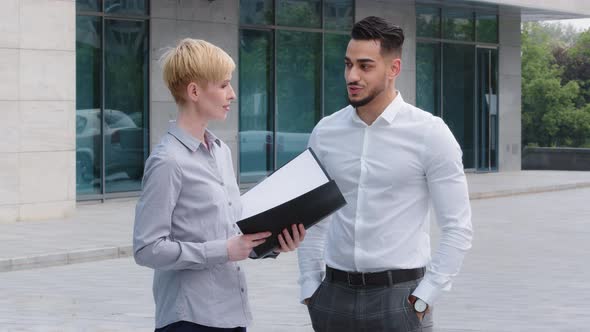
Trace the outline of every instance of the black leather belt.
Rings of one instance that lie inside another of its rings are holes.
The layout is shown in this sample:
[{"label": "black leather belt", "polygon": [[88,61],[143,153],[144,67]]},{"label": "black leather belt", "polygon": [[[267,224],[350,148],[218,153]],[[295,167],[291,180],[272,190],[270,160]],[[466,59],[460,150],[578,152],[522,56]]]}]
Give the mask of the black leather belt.
[{"label": "black leather belt", "polygon": [[398,270],[390,270],[372,273],[350,272],[343,271],[326,266],[326,280],[336,282],[346,283],[351,286],[391,286],[395,284],[418,279],[423,277],[425,272],[425,268],[421,268]]}]

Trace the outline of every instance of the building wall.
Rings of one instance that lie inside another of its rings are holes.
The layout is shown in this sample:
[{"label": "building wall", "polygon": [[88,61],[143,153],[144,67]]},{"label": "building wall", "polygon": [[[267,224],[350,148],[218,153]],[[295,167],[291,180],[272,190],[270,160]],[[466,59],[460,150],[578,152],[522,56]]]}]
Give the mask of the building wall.
[{"label": "building wall", "polygon": [[516,171],[521,170],[521,144],[522,140],[521,127],[521,47],[520,14],[518,10],[507,8],[501,8],[499,15],[499,41],[500,43],[499,54],[499,163],[498,168],[500,172],[509,171]]},{"label": "building wall", "polygon": [[[150,36],[151,56],[150,73],[150,141],[152,148],[168,130],[168,121],[176,118],[177,107],[162,79],[162,68],[159,59],[168,47],[172,47],[180,40],[187,37],[206,40],[224,49],[237,64],[238,60],[239,16],[239,0],[210,1],[206,0],[151,0]],[[225,122],[211,122],[209,128],[231,148],[234,168],[237,172],[238,148],[237,144],[238,126],[238,105],[237,100],[232,104],[232,109]],[[239,98],[238,83],[238,70],[233,73],[231,84]]]},{"label": "building wall", "polygon": [[75,1],[39,0],[3,0],[0,15],[0,131],[2,135],[0,142],[0,222],[65,217],[75,210],[75,81]]},{"label": "building wall", "polygon": [[385,2],[376,0],[356,0],[355,19],[359,21],[368,16],[379,16],[403,28],[405,39],[402,51],[402,71],[396,82],[396,86],[402,95],[405,101],[411,104],[415,104],[416,100],[416,24],[415,1],[403,0],[394,0]]}]

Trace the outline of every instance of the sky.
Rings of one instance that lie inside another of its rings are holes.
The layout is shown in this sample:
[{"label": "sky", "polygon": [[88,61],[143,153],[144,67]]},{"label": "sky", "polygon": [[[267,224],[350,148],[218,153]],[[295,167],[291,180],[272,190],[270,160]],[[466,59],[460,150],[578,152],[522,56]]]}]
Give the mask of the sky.
[{"label": "sky", "polygon": [[585,18],[587,19],[571,19],[565,20],[547,21],[544,22],[559,22],[563,24],[569,24],[573,25],[576,29],[580,31],[587,30],[590,26],[590,18]]}]

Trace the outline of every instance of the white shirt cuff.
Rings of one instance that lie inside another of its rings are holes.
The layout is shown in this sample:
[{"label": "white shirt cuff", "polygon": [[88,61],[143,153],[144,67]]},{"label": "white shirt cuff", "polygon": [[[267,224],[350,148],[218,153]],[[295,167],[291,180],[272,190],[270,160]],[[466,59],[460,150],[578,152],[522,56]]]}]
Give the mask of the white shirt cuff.
[{"label": "white shirt cuff", "polygon": [[427,279],[423,279],[415,290],[412,294],[418,298],[422,299],[424,301],[430,306],[434,304],[439,297],[441,293],[441,289],[433,285]]},{"label": "white shirt cuff", "polygon": [[321,281],[313,279],[308,279],[301,285],[300,290],[300,303],[304,304],[304,300],[310,298],[320,285]]}]

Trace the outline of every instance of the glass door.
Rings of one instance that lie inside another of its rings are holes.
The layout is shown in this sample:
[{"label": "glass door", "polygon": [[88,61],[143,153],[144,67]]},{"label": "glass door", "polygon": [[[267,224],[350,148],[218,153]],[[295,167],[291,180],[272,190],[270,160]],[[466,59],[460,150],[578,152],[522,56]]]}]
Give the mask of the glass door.
[{"label": "glass door", "polygon": [[476,142],[475,131],[473,127],[475,120],[474,99],[475,65],[475,46],[471,45],[443,43],[442,80],[442,107],[441,116],[452,132],[457,140],[463,152],[463,164],[465,169],[475,169]]},{"label": "glass door", "polygon": [[498,52],[496,48],[491,48],[477,47],[477,75],[476,110],[477,150],[477,170],[482,171],[491,171],[497,169],[497,148],[498,144],[497,140],[498,108]]}]

